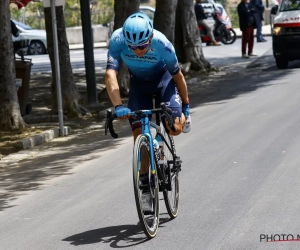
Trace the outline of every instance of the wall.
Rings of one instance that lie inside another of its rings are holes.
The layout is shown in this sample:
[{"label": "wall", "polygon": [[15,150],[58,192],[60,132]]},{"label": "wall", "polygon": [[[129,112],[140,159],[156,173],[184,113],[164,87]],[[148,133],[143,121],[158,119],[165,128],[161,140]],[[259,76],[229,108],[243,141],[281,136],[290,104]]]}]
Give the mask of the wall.
[{"label": "wall", "polygon": [[264,25],[266,25],[270,24],[270,12],[271,8],[266,8],[264,14]]},{"label": "wall", "polygon": [[[83,42],[82,27],[80,26],[76,27],[74,27],[66,28],[67,37],[69,44],[83,44]],[[107,42],[108,40],[108,28],[101,25],[93,25],[94,43],[101,42]]]}]

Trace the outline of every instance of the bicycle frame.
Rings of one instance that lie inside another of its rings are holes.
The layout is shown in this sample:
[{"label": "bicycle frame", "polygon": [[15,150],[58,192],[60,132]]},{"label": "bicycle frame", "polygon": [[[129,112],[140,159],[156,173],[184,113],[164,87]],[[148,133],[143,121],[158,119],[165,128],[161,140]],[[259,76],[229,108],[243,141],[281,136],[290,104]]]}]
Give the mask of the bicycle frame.
[{"label": "bicycle frame", "polygon": [[[160,133],[161,131],[161,130],[160,126],[156,125],[157,124],[151,122],[148,116],[149,115],[153,113],[149,110],[144,110],[146,111],[142,111],[141,118],[140,120],[142,124],[142,135],[144,135],[148,140],[150,144],[150,157],[151,169],[151,173],[154,174],[156,173],[155,164],[154,154],[155,155],[153,144],[153,140],[150,129],[152,127],[156,129],[156,131]],[[129,116],[140,116],[133,112],[129,114],[131,115]]]},{"label": "bicycle frame", "polygon": [[142,132],[141,134],[145,136],[149,142],[150,146],[150,150],[149,148],[150,153],[151,173],[151,174],[155,174],[156,172],[155,163],[155,159],[154,157],[155,155],[153,143],[153,138],[150,129],[151,127],[155,129],[156,131],[156,135],[159,135],[162,139],[167,147],[172,152],[173,158],[176,158],[176,152],[172,150],[173,147],[174,150],[174,142],[171,138],[171,142],[173,146],[172,148],[171,147],[167,142],[161,132],[161,127],[158,125],[150,121],[148,115],[152,114],[151,110],[145,110],[140,114],[139,115],[134,112],[130,113],[130,116],[140,116],[140,120],[142,124]]}]

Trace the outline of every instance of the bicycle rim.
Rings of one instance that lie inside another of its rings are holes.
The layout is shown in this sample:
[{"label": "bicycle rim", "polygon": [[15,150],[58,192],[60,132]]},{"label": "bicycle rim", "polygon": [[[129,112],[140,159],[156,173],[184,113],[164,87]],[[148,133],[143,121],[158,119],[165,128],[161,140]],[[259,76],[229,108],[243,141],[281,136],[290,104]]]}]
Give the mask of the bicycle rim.
[{"label": "bicycle rim", "polygon": [[[141,159],[142,151],[147,154],[150,163],[150,154],[149,147],[150,145],[147,139],[144,135],[139,135],[135,142],[133,154],[133,176],[134,192],[136,204],[137,211],[141,226],[146,236],[151,239],[156,236],[158,230],[159,222],[159,197],[158,182],[157,173],[155,173],[154,177],[156,185],[152,185],[151,191],[153,202],[153,214],[145,215],[142,209],[142,191],[140,188],[140,182],[139,173],[141,165]],[[149,181],[151,184],[151,170],[150,165],[147,170]]]},{"label": "bicycle rim", "polygon": [[[178,172],[171,172],[171,191],[165,190],[163,192],[164,199],[166,207],[167,210],[169,215],[172,219],[176,218],[178,214],[179,204],[179,176]],[[164,160],[163,158],[164,168],[168,167],[167,166],[167,162],[169,161],[173,161],[175,160],[172,153],[169,148],[165,145],[163,150],[164,152]],[[171,136],[169,135],[166,132],[162,135],[164,136],[167,143],[171,146]],[[171,151],[174,151],[173,147]]]},{"label": "bicycle rim", "polygon": [[172,173],[171,176],[171,184],[172,190],[170,191],[167,190],[163,192],[166,208],[170,217],[173,219],[177,217],[179,208],[179,182],[178,173]]}]

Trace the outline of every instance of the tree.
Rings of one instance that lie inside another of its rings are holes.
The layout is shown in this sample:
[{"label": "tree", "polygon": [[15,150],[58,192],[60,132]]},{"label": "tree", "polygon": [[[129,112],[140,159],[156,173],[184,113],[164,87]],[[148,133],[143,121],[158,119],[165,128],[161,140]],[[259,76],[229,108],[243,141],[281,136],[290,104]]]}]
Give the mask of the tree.
[{"label": "tree", "polygon": [[[194,8],[194,0],[178,0],[176,12],[175,35],[175,48],[178,58],[181,63],[191,62],[191,68],[195,70],[207,70],[212,69],[211,65],[205,58],[203,54],[201,41],[198,29]],[[156,3],[163,1],[161,0]],[[165,13],[169,15],[171,14]]]},{"label": "tree", "polygon": [[[123,26],[123,24],[128,16],[139,10],[139,6],[140,2],[139,0],[115,0],[114,8],[115,12],[114,26],[114,30],[115,30]],[[128,95],[129,89],[129,75],[127,67],[125,66],[123,62],[121,62],[118,74],[118,81],[121,95]]]},{"label": "tree", "polygon": [[174,44],[175,34],[175,25],[176,9],[178,0],[157,0],[156,3],[156,7],[154,19],[154,28],[163,33],[168,39],[172,44]]},{"label": "tree", "polygon": [[[61,87],[62,91],[63,107],[64,113],[66,113],[70,116],[82,117],[81,109],[78,103],[79,96],[77,88],[75,82],[71,65],[70,59],[69,46],[66,33],[63,10],[63,6],[57,6],[56,9],[57,33],[58,39],[59,56],[60,66]],[[45,19],[47,38],[47,45],[50,59],[51,63],[52,73],[51,91],[52,95],[52,113],[57,113],[57,99],[55,71],[54,50],[53,37],[51,8],[45,8]]]},{"label": "tree", "polygon": [[26,125],[21,117],[16,88],[15,83],[15,69],[13,51],[12,36],[10,18],[9,4],[9,0],[0,0],[0,25],[1,29],[0,36],[0,96],[0,130],[23,129]]}]

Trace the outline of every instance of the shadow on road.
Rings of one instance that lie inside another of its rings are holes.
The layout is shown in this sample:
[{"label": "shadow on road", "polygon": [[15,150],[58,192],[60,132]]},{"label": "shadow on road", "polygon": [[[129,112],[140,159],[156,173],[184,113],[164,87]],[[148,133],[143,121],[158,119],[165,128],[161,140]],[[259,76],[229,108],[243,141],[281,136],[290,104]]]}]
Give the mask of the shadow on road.
[{"label": "shadow on road", "polygon": [[99,243],[108,243],[113,248],[124,248],[129,247],[140,244],[148,240],[141,229],[140,225],[122,225],[118,226],[114,226],[102,228],[91,230],[70,236],[62,240],[67,241],[72,245],[76,246],[81,245],[85,245]]},{"label": "shadow on road", "polygon": [[[125,248],[130,247],[141,244],[149,240],[144,234],[139,223],[136,225],[126,225],[114,226],[96,229],[87,231],[67,237],[62,241],[68,241],[72,245],[76,246],[100,243],[105,243],[110,244],[110,247],[115,248]],[[162,227],[161,225],[170,221],[170,218],[164,217],[160,219],[160,228]],[[160,215],[165,215],[164,213]]]},{"label": "shadow on road", "polygon": [[[119,133],[121,139],[112,140],[109,135],[105,136],[103,130],[93,131],[89,133],[82,134],[70,140],[61,142],[59,140],[46,143],[42,146],[28,151],[22,151],[23,154],[32,152],[32,157],[28,157],[14,165],[10,165],[6,168],[0,168],[0,211],[13,206],[11,202],[16,199],[18,195],[26,193],[26,191],[36,190],[40,189],[42,184],[46,181],[55,177],[72,174],[71,170],[80,164],[101,157],[102,153],[110,149],[116,148],[122,143],[126,136],[131,134],[129,128],[125,129],[121,128],[128,124],[122,123],[116,128],[123,131]],[[36,153],[39,153],[38,157],[34,158]]]}]

